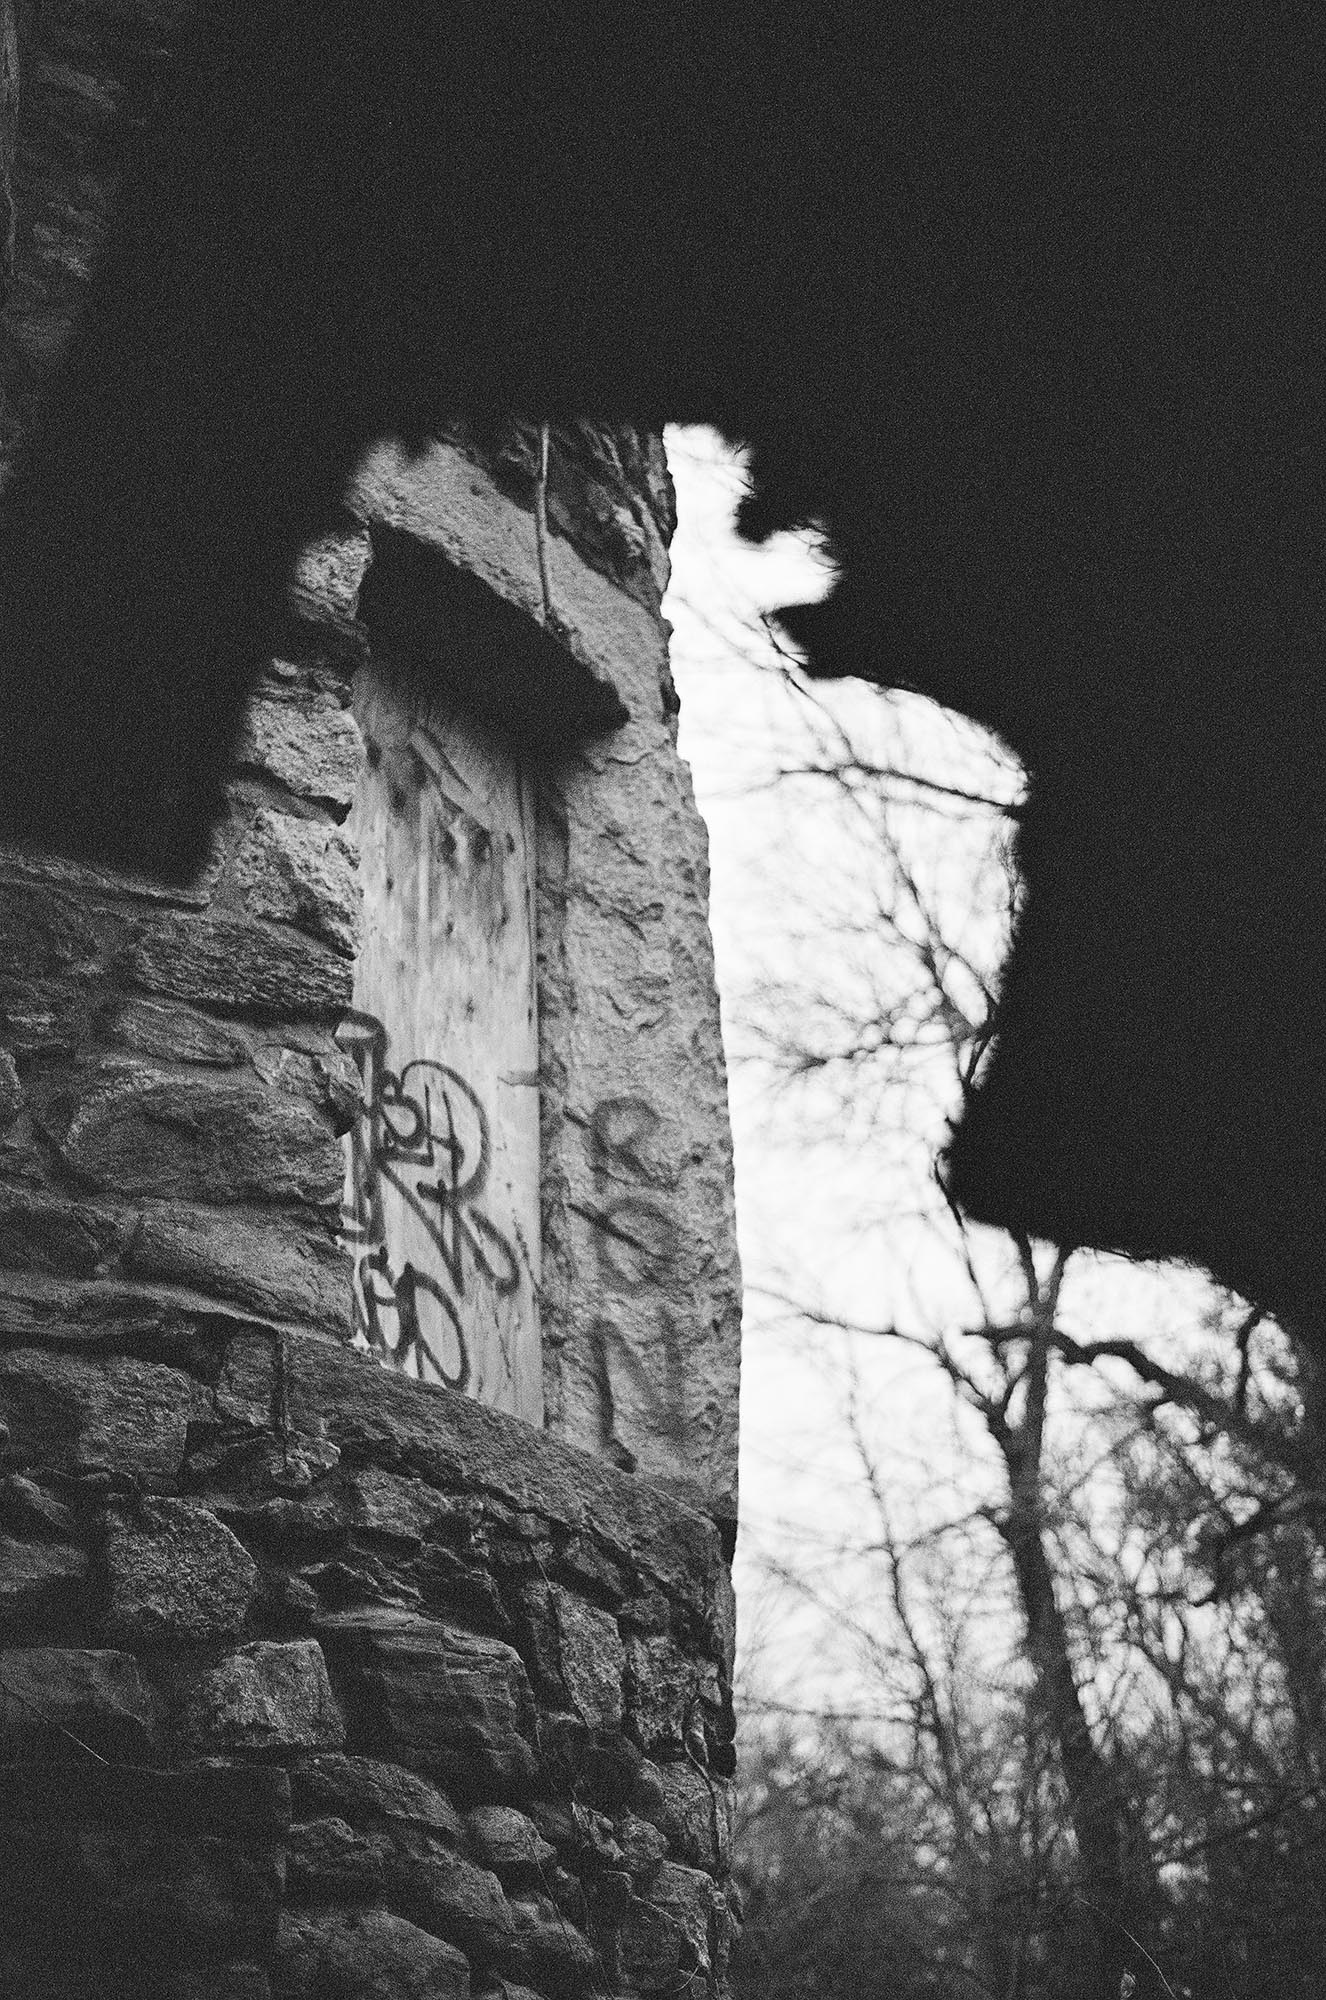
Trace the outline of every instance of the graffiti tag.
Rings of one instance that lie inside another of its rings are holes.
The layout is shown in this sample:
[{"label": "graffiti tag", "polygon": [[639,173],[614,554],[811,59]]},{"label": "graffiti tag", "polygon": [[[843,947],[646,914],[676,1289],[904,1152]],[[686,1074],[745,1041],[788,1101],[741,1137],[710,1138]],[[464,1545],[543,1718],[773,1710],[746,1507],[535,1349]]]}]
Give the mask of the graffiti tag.
[{"label": "graffiti tag", "polygon": [[[352,1335],[384,1360],[463,1391],[470,1382],[471,1361],[459,1308],[477,1274],[500,1296],[509,1296],[520,1284],[520,1266],[513,1247],[482,1206],[491,1163],[489,1121],[481,1100],[466,1079],[450,1066],[430,1059],[411,1060],[397,1073],[388,1066],[388,1037],[381,1020],[355,1010],[343,1016],[335,1037],[356,1063],[360,1080],[359,1110],[351,1134],[341,1233],[355,1260]],[[388,1189],[415,1216],[437,1258],[437,1271],[428,1273],[408,1260],[394,1268],[388,1238]]]}]

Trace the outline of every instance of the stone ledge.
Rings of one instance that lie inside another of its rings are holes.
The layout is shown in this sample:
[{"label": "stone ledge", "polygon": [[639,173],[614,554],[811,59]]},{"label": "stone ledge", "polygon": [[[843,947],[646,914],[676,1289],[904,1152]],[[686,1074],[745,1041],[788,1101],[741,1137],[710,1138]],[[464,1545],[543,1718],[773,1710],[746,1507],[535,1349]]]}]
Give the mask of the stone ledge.
[{"label": "stone ledge", "polygon": [[719,1530],[709,1519],[660,1491],[541,1431],[448,1390],[392,1374],[367,1357],[316,1339],[296,1336],[289,1346],[286,1388],[290,1418],[296,1429],[327,1437],[347,1462],[411,1471],[428,1484],[451,1491],[489,1494],[515,1508],[544,1516],[555,1525],[624,1552],[675,1597],[712,1607],[725,1574]]}]

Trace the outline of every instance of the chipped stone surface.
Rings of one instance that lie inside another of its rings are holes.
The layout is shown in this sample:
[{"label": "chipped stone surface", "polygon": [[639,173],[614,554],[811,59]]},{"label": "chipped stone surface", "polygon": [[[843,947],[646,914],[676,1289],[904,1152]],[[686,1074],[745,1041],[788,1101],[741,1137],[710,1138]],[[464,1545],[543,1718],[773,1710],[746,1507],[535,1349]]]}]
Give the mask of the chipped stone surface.
[{"label": "chipped stone surface", "polygon": [[453,1849],[464,1837],[464,1823],[448,1798],[436,1785],[399,1765],[359,1755],[324,1755],[297,1766],[292,1779],[296,1808],[303,1814],[341,1815],[355,1825],[388,1829],[394,1841],[412,1850],[434,1852],[439,1845]]},{"label": "chipped stone surface", "polygon": [[124,997],[111,1002],[103,1012],[102,1025],[107,1037],[136,1055],[168,1061],[226,1068],[245,1060],[247,1044],[241,1031],[164,1001]]},{"label": "chipped stone surface", "polygon": [[471,1399],[385,1372],[365,1357],[318,1341],[299,1341],[292,1344],[287,1387],[291,1422],[298,1430],[329,1437],[357,1461],[398,1469],[406,1463],[429,1481],[459,1491],[491,1495],[546,1516],[549,1522],[594,1534],[629,1552],[641,1571],[694,1607],[698,1615],[710,1614],[723,1565],[719,1534],[712,1522],[677,1499],[571,1447],[558,1438],[506,1420]]},{"label": "chipped stone surface", "polygon": [[422,1482],[407,1479],[373,1468],[367,1468],[351,1476],[346,1485],[350,1516],[357,1530],[395,1540],[417,1543],[441,1511],[437,1499]]},{"label": "chipped stone surface", "polygon": [[299,1200],[326,1205],[336,1199],[340,1177],[340,1150],[328,1120],[307,1104],[284,1093],[265,1089],[255,1078],[180,1077],[143,1066],[96,1084],[75,1106],[57,1141],[66,1164],[92,1186],[121,1193],[213,1202]]},{"label": "chipped stone surface", "polygon": [[524,1666],[513,1647],[408,1612],[367,1610],[333,1615],[321,1620],[318,1627],[338,1675],[375,1746],[388,1750],[394,1760],[434,1776],[467,1794],[477,1787],[517,1794],[532,1783],[536,1772],[534,1704]]},{"label": "chipped stone surface", "polygon": [[345,1729],[331,1689],[321,1648],[312,1640],[283,1642],[258,1641],[239,1650],[202,1678],[188,1704],[184,1730],[191,1745],[200,1752],[290,1752],[340,1747]]},{"label": "chipped stone surface", "polygon": [[498,1968],[552,1996],[552,2000],[571,2000],[588,1990],[603,1990],[606,1984],[603,1962],[593,1944],[576,1928],[547,1896],[527,1895],[510,1903],[514,1926],[512,1938],[500,1949]]},{"label": "chipped stone surface", "polygon": [[401,1854],[387,1865],[392,1900],[403,1913],[429,1931],[460,1946],[476,1971],[490,1964],[516,1930],[513,1916],[496,1875],[452,1853],[443,1851],[427,1856]]},{"label": "chipped stone surface", "polygon": [[126,966],[134,982],[149,994],[168,995],[195,1006],[259,1018],[299,1015],[335,1020],[352,1001],[352,969],[342,954],[280,926],[226,914],[188,915],[164,913],[139,922]]},{"label": "chipped stone surface", "polygon": [[342,1335],[348,1312],[349,1276],[343,1254],[326,1227],[313,1220],[301,1228],[287,1216],[270,1220],[260,1212],[237,1218],[232,1209],[163,1201],[144,1208],[125,1251],[125,1266],[136,1274],[190,1286],[234,1302],[263,1317],[305,1321],[334,1336]]},{"label": "chipped stone surface", "polygon": [[541,1879],[547,1868],[556,1861],[556,1849],[539,1832],[532,1820],[515,1808],[503,1806],[482,1806],[467,1814],[466,1823],[470,1838],[481,1860],[508,1887],[514,1882]]},{"label": "chipped stone surface", "polygon": [[552,1594],[562,1678],[575,1711],[593,1728],[615,1731],[621,1724],[624,1651],[614,1617],[556,1586]]},{"label": "chipped stone surface", "polygon": [[231,879],[247,908],[256,915],[290,923],[350,958],[359,946],[361,928],[356,851],[336,827],[263,808],[256,813],[231,864]]},{"label": "chipped stone surface", "polygon": [[279,2000],[396,2000],[470,2000],[468,1963],[459,1951],[403,1918],[380,1908],[357,1913],[283,1917],[278,1940],[275,1992]]},{"label": "chipped stone surface", "polygon": [[698,1955],[673,1915],[638,1899],[631,1904],[619,1936],[619,1958],[624,1975],[632,1988],[644,1994],[685,1992],[694,1982],[694,1976],[699,1970]]},{"label": "chipped stone surface", "polygon": [[712,1878],[702,1870],[664,1861],[648,1891],[649,1902],[672,1917],[692,1946],[698,1964],[707,1973],[711,1963],[711,1937],[716,1905],[720,1898]]},{"label": "chipped stone surface", "polygon": [[616,1823],[616,1837],[626,1869],[638,1882],[652,1880],[668,1851],[667,1837],[653,1824],[628,1810]]},{"label": "chipped stone surface", "polygon": [[123,1233],[122,1219],[90,1203],[77,1203],[33,1189],[0,1189],[0,1258],[12,1269],[58,1272],[91,1277],[103,1259],[114,1250]]},{"label": "chipped stone surface", "polygon": [[287,1887],[294,1901],[356,1902],[380,1897],[385,1879],[385,1864],[391,1853],[391,1843],[386,1835],[360,1832],[338,1817],[330,1816],[292,1825],[287,1846]]},{"label": "chipped stone surface", "polygon": [[14,1529],[59,1540],[76,1535],[76,1516],[71,1509],[33,1481],[20,1474],[11,1474],[0,1483],[0,1519]]},{"label": "chipped stone surface", "polygon": [[656,1823],[671,1847],[687,1865],[725,1874],[731,1863],[733,1796],[731,1784],[695,1767],[690,1761],[644,1767],[638,1781],[635,1805],[640,1814]]},{"label": "chipped stone surface", "polygon": [[8,1428],[10,1458],[24,1464],[74,1469],[104,1467],[121,1472],[170,1477],[177,1473],[183,1456],[193,1390],[185,1376],[158,1364],[115,1357],[96,1363],[35,1348],[0,1354],[0,1418]]},{"label": "chipped stone surface", "polygon": [[165,1499],[146,1503],[133,1515],[116,1519],[108,1537],[106,1555],[109,1601],[106,1634],[121,1644],[153,1646],[232,1639],[241,1630],[254,1590],[258,1567],[237,1537],[205,1507],[189,1500]]},{"label": "chipped stone surface", "polygon": [[682,1751],[694,1719],[700,1681],[694,1662],[667,1635],[633,1636],[626,1646],[628,1710],[632,1731],[646,1755],[678,1756]]},{"label": "chipped stone surface", "polygon": [[7,1050],[0,1049],[0,1135],[8,1131],[15,1121],[23,1106],[23,1091],[12,1056]]},{"label": "chipped stone surface", "polygon": [[362,757],[362,743],[352,715],[335,697],[322,691],[302,689],[290,694],[259,689],[251,700],[236,753],[237,766],[252,769],[276,781],[297,797],[324,803],[343,812],[350,806]]}]

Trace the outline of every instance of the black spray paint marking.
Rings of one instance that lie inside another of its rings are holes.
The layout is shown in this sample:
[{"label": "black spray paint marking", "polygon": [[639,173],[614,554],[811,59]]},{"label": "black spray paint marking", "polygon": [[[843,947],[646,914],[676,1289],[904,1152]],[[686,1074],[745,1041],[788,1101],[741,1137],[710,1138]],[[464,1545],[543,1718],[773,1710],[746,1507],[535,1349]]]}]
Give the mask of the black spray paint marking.
[{"label": "black spray paint marking", "polygon": [[[511,1244],[480,1205],[491,1163],[490,1128],[483,1104],[469,1083],[450,1066],[426,1059],[412,1061],[398,1074],[387,1066],[388,1036],[380,1019],[353,1010],[339,1024],[335,1038],[352,1056],[360,1075],[360,1108],[351,1134],[350,1193],[342,1213],[342,1236],[355,1258],[352,1330],[382,1359],[402,1368],[413,1358],[420,1373],[463,1392],[470,1382],[471,1362],[460,1313],[470,1268],[488,1281],[499,1296],[509,1296],[520,1284],[520,1266]],[[440,1275],[425,1273],[408,1261],[396,1272],[388,1247],[384,1190],[391,1188],[422,1226],[439,1259]]]}]

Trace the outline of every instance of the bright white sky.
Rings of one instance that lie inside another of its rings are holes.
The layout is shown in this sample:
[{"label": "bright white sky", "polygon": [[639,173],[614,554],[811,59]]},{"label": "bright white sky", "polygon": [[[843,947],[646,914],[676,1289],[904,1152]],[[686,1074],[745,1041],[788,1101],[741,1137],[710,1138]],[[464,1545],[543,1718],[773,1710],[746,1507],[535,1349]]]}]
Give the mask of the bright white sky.
[{"label": "bright white sky", "polygon": [[[831,683],[808,696],[780,673],[759,613],[823,593],[827,567],[802,540],[786,536],[756,550],[738,541],[730,523],[744,484],[740,464],[714,434],[688,429],[667,437],[680,517],[666,612],[673,624],[672,660],[681,700],[681,743],[710,833],[713,929],[730,1072],[740,1241],[748,1291],[742,1379],[741,1524],[737,1567],[743,1679],[747,1695],[834,1707],[859,1702],[861,1687],[821,1613],[796,1608],[798,1580],[832,1590],[848,1573],[838,1546],[870,1536],[870,1519],[847,1420],[849,1405],[884,1476],[895,1525],[906,1528],[980,1499],[985,1442],[955,1407],[931,1359],[902,1345],[806,1327],[767,1294],[792,1295],[864,1324],[961,1324],[963,1278],[917,1209],[930,1205],[925,1166],[955,1105],[946,1070],[922,1070],[904,1098],[805,1097],[773,1108],[749,1030],[750,998],[764,980],[819,982],[826,971],[868,993],[881,976],[867,862],[844,817],[769,781],[841,725],[881,759],[978,792],[1015,797],[1018,777],[981,733],[910,697],[885,701],[858,682]],[[957,916],[985,967],[998,966],[1004,929],[987,860],[992,816],[964,824],[903,806],[900,832],[925,858],[926,886],[948,922]],[[1086,1259],[1063,1300],[1068,1323],[1138,1335],[1191,1324],[1210,1291],[1203,1279]],[[791,1590],[770,1591],[770,1566],[793,1580]]]},{"label": "bright white sky", "polygon": [[[927,1480],[933,1456],[948,1457],[949,1400],[927,1359],[876,1341],[808,1330],[761,1295],[761,1288],[822,1301],[866,1322],[886,1317],[905,1273],[881,1265],[880,1217],[895,1201],[882,1161],[769,1112],[764,1080],[742,1028],[745,998],[764,975],[788,976],[804,948],[824,950],[814,919],[836,907],[844,865],[833,827],[768,785],[778,769],[805,756],[816,719],[781,676],[760,622],[760,611],[823,594],[830,572],[802,540],[788,536],[754,549],[736,539],[731,517],[744,486],[741,467],[712,433],[671,431],[668,446],[680,516],[666,613],[673,624],[672,663],[681,699],[681,741],[711,838],[711,914],[730,1068],[740,1243],[748,1291],[742,1379],[741,1528],[737,1572],[745,1678],[790,1701],[839,1698],[822,1653],[819,1620],[790,1616],[786,1597],[766,1590],[767,1563],[814,1575],[838,1539],[859,1531],[863,1515],[843,1415],[855,1375],[882,1434],[892,1479],[909,1484]],[[827,699],[860,719],[878,698],[855,684],[838,684]]]}]

